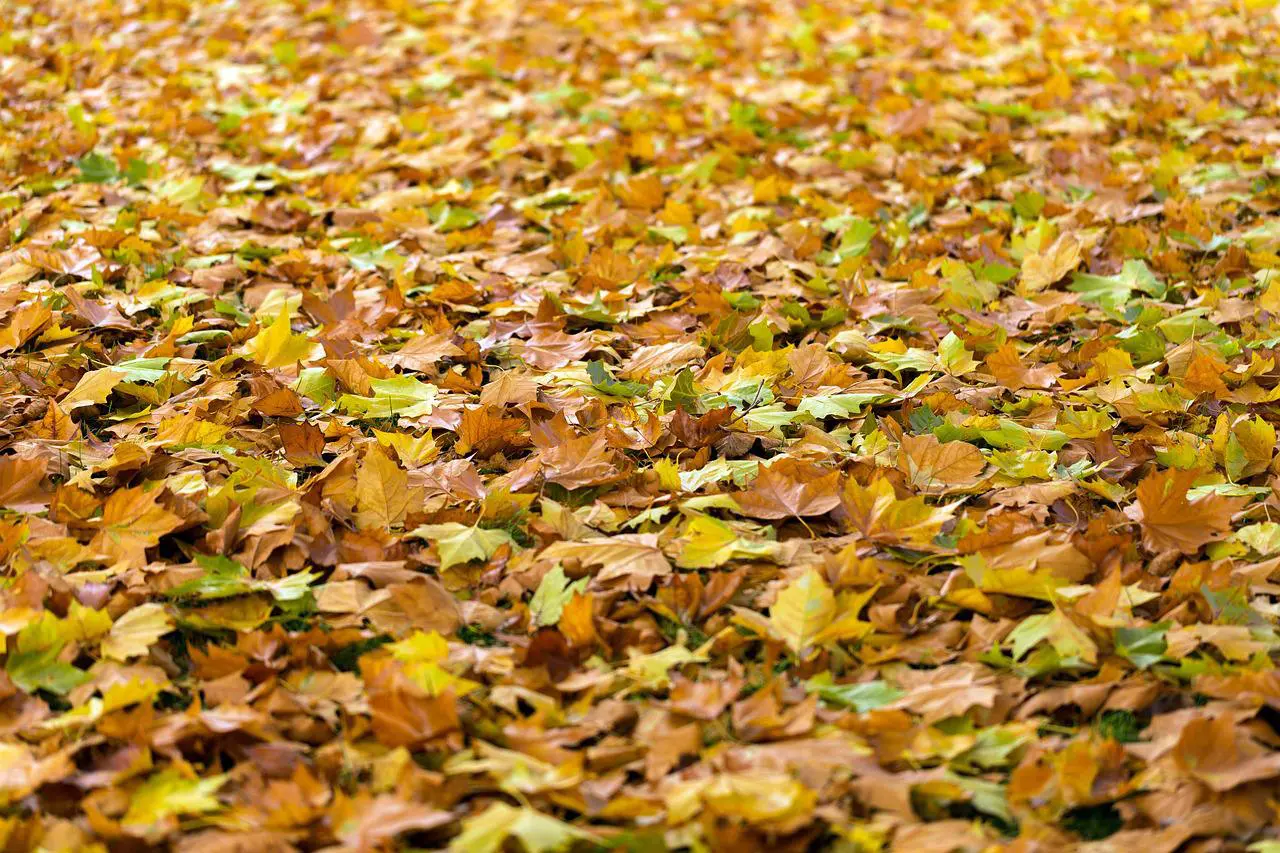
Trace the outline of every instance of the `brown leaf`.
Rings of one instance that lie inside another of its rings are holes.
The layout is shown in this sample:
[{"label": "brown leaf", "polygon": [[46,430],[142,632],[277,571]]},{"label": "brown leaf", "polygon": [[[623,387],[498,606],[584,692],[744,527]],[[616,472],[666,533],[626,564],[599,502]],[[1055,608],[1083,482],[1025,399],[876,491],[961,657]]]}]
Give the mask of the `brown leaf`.
[{"label": "brown leaf", "polygon": [[1194,554],[1204,545],[1222,538],[1231,530],[1231,517],[1246,503],[1246,499],[1209,495],[1190,500],[1186,494],[1198,476],[1195,470],[1170,469],[1149,475],[1139,485],[1136,491],[1137,503],[1125,508],[1126,515],[1141,523],[1143,544],[1151,553],[1174,549],[1185,554]]},{"label": "brown leaf", "polygon": [[594,435],[587,435],[569,440],[549,450],[543,451],[540,458],[545,479],[568,489],[573,489],[604,484],[616,480],[619,476],[619,471],[613,460],[613,455],[607,448],[607,436],[602,432]]},{"label": "brown leaf", "polygon": [[939,442],[932,434],[917,435],[903,435],[898,456],[898,468],[905,474],[912,485],[936,494],[942,494],[952,490],[969,488],[980,481],[987,464],[986,459],[976,447],[964,441]]},{"label": "brown leaf", "polygon": [[551,562],[573,560],[585,566],[602,566],[595,579],[602,582],[622,578],[634,589],[647,588],[655,577],[669,574],[674,570],[659,546],[658,536],[650,534],[622,534],[610,537],[595,537],[579,542],[556,542],[544,549],[539,556],[540,560]]},{"label": "brown leaf", "polygon": [[528,365],[543,370],[551,370],[563,367],[581,358],[593,348],[594,344],[588,334],[569,335],[559,331],[541,332],[515,347],[516,354]]},{"label": "brown leaf", "polygon": [[447,689],[438,696],[429,696],[401,672],[399,665],[389,658],[367,659],[361,666],[371,713],[373,733],[379,742],[388,747],[417,748],[458,730],[460,725],[457,709],[457,701],[452,691]]},{"label": "brown leaf", "polygon": [[823,469],[817,465],[788,457],[774,460],[768,467],[762,465],[758,475],[748,490],[734,493],[733,498],[744,514],[757,518],[772,519],[822,515],[840,504],[839,490],[840,472]]},{"label": "brown leaf", "polygon": [[503,409],[495,406],[482,406],[475,409],[468,409],[463,412],[457,430],[458,440],[454,449],[460,456],[474,453],[483,460],[509,447],[526,426],[525,419],[505,415]]},{"label": "brown leaf", "polygon": [[2,456],[0,460],[0,506],[24,512],[37,512],[49,506],[51,493],[43,488],[48,462],[47,458],[36,456]]}]

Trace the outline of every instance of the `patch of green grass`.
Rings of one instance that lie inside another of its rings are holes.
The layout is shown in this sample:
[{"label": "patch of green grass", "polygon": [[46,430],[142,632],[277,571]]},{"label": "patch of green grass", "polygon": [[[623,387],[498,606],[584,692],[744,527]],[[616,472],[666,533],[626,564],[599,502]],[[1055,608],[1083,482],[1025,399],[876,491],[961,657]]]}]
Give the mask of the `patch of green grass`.
[{"label": "patch of green grass", "polygon": [[1076,808],[1066,813],[1060,822],[1063,828],[1085,840],[1091,841],[1104,839],[1120,830],[1123,825],[1123,819],[1112,803]]},{"label": "patch of green grass", "polygon": [[1140,732],[1144,726],[1137,716],[1126,710],[1106,710],[1098,718],[1096,724],[1097,731],[1104,737],[1124,743],[1137,742],[1140,738]]}]

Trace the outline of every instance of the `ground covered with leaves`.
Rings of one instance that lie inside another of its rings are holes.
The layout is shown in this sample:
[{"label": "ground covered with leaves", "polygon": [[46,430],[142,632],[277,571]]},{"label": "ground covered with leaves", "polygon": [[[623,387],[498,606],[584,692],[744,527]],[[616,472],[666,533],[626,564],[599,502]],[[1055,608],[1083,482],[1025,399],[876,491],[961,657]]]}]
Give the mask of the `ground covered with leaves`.
[{"label": "ground covered with leaves", "polygon": [[952,0],[922,2],[525,2],[41,2],[5,5],[0,37],[0,846],[9,851],[571,850],[1280,850],[1280,633],[1280,255],[1280,35],[1270,3]]}]

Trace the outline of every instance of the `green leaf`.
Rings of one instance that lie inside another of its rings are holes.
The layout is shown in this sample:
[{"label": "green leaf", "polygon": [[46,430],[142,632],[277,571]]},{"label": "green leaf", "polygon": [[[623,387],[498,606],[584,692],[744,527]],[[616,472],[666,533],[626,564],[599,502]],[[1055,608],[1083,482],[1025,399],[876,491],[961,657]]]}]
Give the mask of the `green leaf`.
[{"label": "green leaf", "polygon": [[973,371],[979,365],[960,338],[953,332],[949,332],[938,345],[938,365],[947,373],[954,376],[962,376]]},{"label": "green leaf", "polygon": [[119,170],[115,161],[97,152],[91,152],[76,162],[80,172],[80,182],[101,184],[116,181],[119,177]]},{"label": "green leaf", "polygon": [[169,598],[211,600],[244,594],[252,591],[247,568],[232,559],[222,556],[197,555],[194,561],[204,569],[204,573],[201,577],[192,579],[169,589],[166,594]]},{"label": "green leaf", "polygon": [[442,232],[461,230],[472,227],[480,221],[480,216],[469,208],[442,203],[432,207],[428,213],[432,222]]},{"label": "green leaf", "polygon": [[507,531],[499,529],[486,529],[453,522],[423,525],[415,529],[411,534],[435,543],[441,560],[441,570],[444,571],[455,565],[477,560],[486,560],[504,545],[514,545],[514,541]]},{"label": "green leaf", "polygon": [[893,394],[867,393],[837,393],[816,395],[803,398],[796,407],[797,412],[819,420],[829,417],[847,419],[860,416],[866,406],[895,399]]},{"label": "green leaf", "polygon": [[122,821],[122,826],[127,830],[144,832],[167,818],[180,815],[203,814],[219,810],[223,807],[215,795],[228,778],[225,774],[206,778],[188,778],[174,769],[167,769],[152,776],[133,792],[128,809]]},{"label": "green leaf", "polygon": [[28,651],[11,652],[6,662],[6,672],[15,685],[25,692],[30,694],[42,689],[61,695],[65,695],[90,679],[89,674],[67,663],[57,659],[61,646]]},{"label": "green leaf", "polygon": [[176,600],[214,600],[263,591],[269,592],[277,601],[294,601],[303,598],[320,575],[310,570],[294,573],[278,579],[260,580],[251,577],[247,568],[232,559],[222,556],[196,555],[195,560],[204,570],[204,574],[170,589],[165,593],[168,598]]},{"label": "green leaf", "polygon": [[1163,622],[1154,625],[1143,627],[1117,627],[1115,637],[1116,652],[1127,659],[1137,667],[1144,670],[1164,659],[1167,648],[1166,634],[1172,626],[1172,622]]},{"label": "green leaf", "polygon": [[576,593],[584,592],[591,578],[587,577],[571,582],[566,576],[561,565],[557,563],[542,579],[529,604],[530,613],[537,625],[548,626],[558,623],[565,607]]},{"label": "green leaf", "polygon": [[422,382],[411,376],[398,376],[393,378],[369,380],[374,397],[364,397],[347,394],[341,396],[338,403],[345,411],[365,419],[378,419],[400,417],[417,417],[429,414],[433,411],[439,389],[434,385]]},{"label": "green leaf", "polygon": [[700,399],[694,387],[694,373],[686,367],[677,374],[674,381],[665,398],[670,404],[667,410],[670,411],[681,407],[691,414],[700,414]]},{"label": "green leaf", "polygon": [[1046,203],[1044,196],[1034,191],[1018,192],[1014,197],[1013,210],[1024,219],[1033,220],[1039,217]]},{"label": "green leaf", "polygon": [[883,680],[879,680],[850,684],[832,684],[830,672],[826,672],[809,680],[805,684],[807,689],[818,694],[820,698],[833,704],[852,708],[858,713],[864,713],[891,704],[905,695],[904,691]]},{"label": "green leaf", "polygon": [[649,390],[649,386],[643,383],[634,381],[618,381],[610,375],[601,361],[593,360],[587,364],[587,371],[593,387],[602,393],[617,397],[630,398],[642,395]]},{"label": "green leaf", "polygon": [[1128,301],[1136,289],[1157,298],[1162,298],[1166,292],[1166,286],[1158,280],[1142,260],[1126,261],[1119,275],[1107,277],[1083,273],[1075,273],[1068,289],[1081,294],[1083,302],[1095,304],[1110,312],[1118,312]]}]

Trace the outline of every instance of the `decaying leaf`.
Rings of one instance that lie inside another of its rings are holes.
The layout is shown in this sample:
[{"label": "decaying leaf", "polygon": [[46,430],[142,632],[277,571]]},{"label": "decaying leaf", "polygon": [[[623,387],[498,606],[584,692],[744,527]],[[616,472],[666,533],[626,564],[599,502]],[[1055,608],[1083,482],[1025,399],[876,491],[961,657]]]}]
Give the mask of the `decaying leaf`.
[{"label": "decaying leaf", "polygon": [[0,848],[17,851],[663,851],[1276,850],[1280,752],[1280,157],[1280,13],[1264,0],[851,3],[689,2],[99,2],[7,3],[0,18],[0,769]]}]

